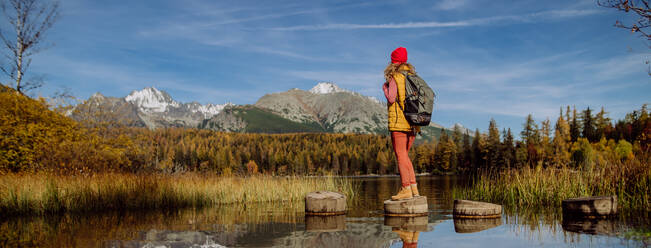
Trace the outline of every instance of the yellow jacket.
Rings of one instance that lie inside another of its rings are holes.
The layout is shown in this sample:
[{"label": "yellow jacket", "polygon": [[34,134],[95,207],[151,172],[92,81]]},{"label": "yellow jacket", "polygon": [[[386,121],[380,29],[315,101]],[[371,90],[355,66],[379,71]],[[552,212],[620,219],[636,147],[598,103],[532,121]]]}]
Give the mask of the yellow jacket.
[{"label": "yellow jacket", "polygon": [[[411,126],[406,119],[403,113],[405,96],[405,76],[401,73],[394,73],[393,77],[396,83],[397,89],[397,97],[396,101],[392,104],[388,105],[388,127],[389,131],[413,131]],[[402,64],[399,69],[401,71],[409,71],[409,66]]]}]

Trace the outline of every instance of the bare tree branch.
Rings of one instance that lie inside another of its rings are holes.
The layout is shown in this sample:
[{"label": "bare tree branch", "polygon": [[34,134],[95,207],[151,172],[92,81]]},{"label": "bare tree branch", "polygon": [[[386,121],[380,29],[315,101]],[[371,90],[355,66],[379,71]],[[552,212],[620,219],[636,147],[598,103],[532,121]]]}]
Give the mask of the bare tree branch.
[{"label": "bare tree branch", "polygon": [[[646,38],[647,47],[651,48],[651,10],[649,0],[597,0],[597,4],[603,7],[612,8],[626,12],[633,12],[639,17],[633,24],[625,24],[617,20],[614,25],[616,27],[631,30],[632,33],[639,33],[642,37]],[[650,77],[651,75],[651,66],[648,60],[645,62],[647,65],[647,72]]]},{"label": "bare tree branch", "polygon": [[619,21],[616,21],[614,26],[617,27],[627,29],[634,33],[640,33],[642,37],[645,37],[647,41],[649,47],[651,47],[651,32],[649,29],[651,26],[651,10],[649,7],[649,0],[597,0],[597,4],[603,7],[612,8],[629,13],[627,12],[632,12],[636,14],[638,18],[634,23],[630,24],[625,24]]},{"label": "bare tree branch", "polygon": [[16,90],[21,93],[41,86],[43,82],[43,79],[22,84],[31,62],[31,56],[39,52],[43,48],[39,45],[44,41],[46,32],[54,25],[59,16],[59,2],[49,2],[46,0],[0,0],[0,7],[4,15],[13,29],[13,33],[4,30],[0,30],[0,39],[4,48],[10,52],[8,57],[11,62],[8,66],[4,64],[0,65],[0,69],[15,82]]}]

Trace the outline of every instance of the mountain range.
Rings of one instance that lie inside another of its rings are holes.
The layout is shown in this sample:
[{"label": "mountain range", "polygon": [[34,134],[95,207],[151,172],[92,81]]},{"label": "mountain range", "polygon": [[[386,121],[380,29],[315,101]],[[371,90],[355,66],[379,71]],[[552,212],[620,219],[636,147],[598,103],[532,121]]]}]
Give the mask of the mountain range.
[{"label": "mountain range", "polygon": [[[308,91],[295,88],[284,92],[265,94],[253,105],[218,104],[182,103],[176,101],[167,93],[152,87],[136,90],[122,98],[105,96],[99,93],[94,94],[87,100],[75,107],[69,114],[72,118],[79,120],[91,118],[112,121],[131,126],[147,127],[151,129],[169,127],[185,127],[209,129],[219,131],[265,133],[316,132],[382,134],[387,134],[387,121],[386,104],[374,98],[341,88],[331,82],[320,82]],[[422,136],[427,137],[438,136],[442,130],[452,131],[432,122],[429,126],[422,128]]]}]

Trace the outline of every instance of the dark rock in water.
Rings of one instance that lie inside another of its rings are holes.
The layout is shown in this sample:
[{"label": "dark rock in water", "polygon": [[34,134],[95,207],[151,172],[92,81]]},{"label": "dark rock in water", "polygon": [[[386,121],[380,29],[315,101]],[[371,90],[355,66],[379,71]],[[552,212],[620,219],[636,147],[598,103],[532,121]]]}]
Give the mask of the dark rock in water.
[{"label": "dark rock in water", "polygon": [[390,216],[401,216],[405,217],[412,216],[426,216],[428,213],[427,197],[423,196],[419,196],[408,199],[398,200],[388,200],[384,201],[384,205],[385,215]]},{"label": "dark rock in water", "polygon": [[345,214],[346,210],[346,199],[345,195],[336,192],[324,191],[317,191],[308,193],[305,198],[305,211],[306,215],[336,215]]},{"label": "dark rock in water", "polygon": [[613,216],[617,214],[617,198],[614,196],[597,196],[595,197],[585,197],[573,198],[567,199],[562,201],[562,206],[564,219],[567,218],[601,217]]},{"label": "dark rock in water", "polygon": [[482,231],[496,227],[502,224],[501,218],[454,218],[454,225],[456,233],[473,233]]},{"label": "dark rock in water", "polygon": [[453,212],[454,218],[497,218],[501,217],[502,210],[502,206],[495,204],[477,201],[463,200],[456,199],[454,202]]},{"label": "dark rock in water", "polygon": [[305,216],[305,223],[307,231],[342,231],[346,229],[345,215],[336,215],[334,216]]},{"label": "dark rock in water", "polygon": [[400,230],[410,231],[414,232],[419,231],[425,231],[425,232],[429,231],[428,224],[428,216],[407,217],[391,216],[385,216],[384,221],[384,225],[399,229]]},{"label": "dark rock in water", "polygon": [[563,230],[571,232],[587,234],[597,235],[612,235],[616,234],[617,227],[614,221],[605,219],[563,219],[562,226]]}]

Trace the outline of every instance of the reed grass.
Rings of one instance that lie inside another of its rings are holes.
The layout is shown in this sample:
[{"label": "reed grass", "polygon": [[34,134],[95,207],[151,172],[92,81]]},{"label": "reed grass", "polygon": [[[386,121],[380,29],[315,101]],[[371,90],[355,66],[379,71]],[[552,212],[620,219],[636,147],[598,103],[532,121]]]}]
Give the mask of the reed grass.
[{"label": "reed grass", "polygon": [[481,173],[475,178],[475,182],[468,188],[454,189],[453,194],[455,198],[459,198],[498,203],[505,205],[510,208],[517,208],[521,207],[534,208],[560,207],[562,200],[569,198],[587,196],[614,195],[618,197],[618,204],[622,209],[640,212],[648,211],[651,206],[651,167],[648,163],[632,161],[613,164],[607,166],[588,168],[577,170],[565,167],[561,168],[528,168],[507,170],[501,172]]},{"label": "reed grass", "polygon": [[0,216],[32,214],[47,214],[67,212],[92,212],[110,210],[126,210],[171,209],[187,207],[198,207],[236,203],[260,203],[301,202],[309,191],[326,190],[342,192],[350,199],[354,196],[354,187],[350,179],[330,177],[311,178],[303,177],[286,177],[280,178],[265,176],[257,176],[244,178],[230,177],[215,177],[191,173],[178,175],[154,174],[147,175],[106,173],[82,176],[55,175],[43,173],[39,174],[8,174],[0,176]]}]

